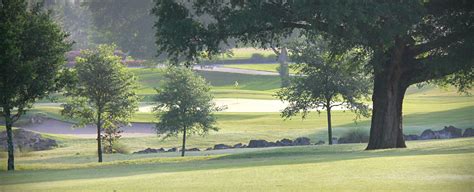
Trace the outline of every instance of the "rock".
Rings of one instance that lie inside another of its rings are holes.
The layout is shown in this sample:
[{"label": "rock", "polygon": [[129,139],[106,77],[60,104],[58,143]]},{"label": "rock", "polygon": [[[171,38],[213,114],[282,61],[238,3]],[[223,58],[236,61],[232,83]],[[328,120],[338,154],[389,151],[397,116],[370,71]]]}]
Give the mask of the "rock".
[{"label": "rock", "polygon": [[287,138],[283,139],[279,141],[276,142],[276,145],[279,146],[291,146],[293,145],[293,141],[289,139],[285,139]]},{"label": "rock", "polygon": [[430,129],[425,130],[420,136],[419,138],[423,140],[434,139],[441,139],[458,138],[463,136],[462,131],[462,129],[457,128],[453,126],[445,126],[444,129],[437,131],[433,131]]},{"label": "rock", "polygon": [[418,137],[420,136],[411,134],[409,135],[404,135],[405,140],[408,141],[413,140],[417,140],[420,138]]},{"label": "rock", "polygon": [[175,147],[173,148],[171,148],[166,151],[167,152],[176,152],[177,150],[177,148]]},{"label": "rock", "polygon": [[314,144],[316,145],[321,145],[325,144],[325,141],[320,140],[316,143]]},{"label": "rock", "polygon": [[310,145],[310,139],[306,137],[300,137],[296,139],[295,139],[293,143],[293,145],[297,146],[300,145]]},{"label": "rock", "polygon": [[206,151],[209,151],[214,149],[211,147],[207,148],[206,147]]},{"label": "rock", "polygon": [[241,143],[237,143],[239,144],[236,144],[232,147],[235,148],[243,148],[243,144]]},{"label": "rock", "polygon": [[[40,134],[30,131],[22,129],[15,129],[17,130],[13,130],[13,141],[14,149],[17,149],[21,151],[24,150],[31,150],[35,151],[46,150],[59,146],[55,140],[47,138],[43,138]],[[7,144],[7,136],[6,131],[4,131],[0,133],[0,144],[1,149],[6,151],[8,149]]]},{"label": "rock", "polygon": [[161,152],[165,152],[167,151],[163,148],[160,148],[156,151]]},{"label": "rock", "polygon": [[428,130],[423,131],[419,138],[419,139],[423,140],[434,139],[436,138],[436,136],[435,132],[430,129],[426,129]]},{"label": "rock", "polygon": [[143,154],[154,153],[158,153],[159,151],[158,149],[146,148],[146,149],[132,153],[135,154]]},{"label": "rock", "polygon": [[231,146],[223,144],[218,144],[213,146],[215,147],[213,149],[215,150],[226,149],[233,148]]},{"label": "rock", "polygon": [[189,149],[184,150],[186,151],[200,151],[200,149],[196,148],[191,148]]},{"label": "rock", "polygon": [[342,137],[338,139],[337,142],[339,144],[350,143],[350,141],[346,138]]},{"label": "rock", "polygon": [[266,147],[273,147],[278,146],[276,142],[268,142],[268,146]]},{"label": "rock", "polygon": [[445,126],[443,130],[437,131],[437,138],[441,139],[456,138],[462,137],[462,129],[457,128],[453,126]]},{"label": "rock", "polygon": [[268,142],[265,140],[250,140],[248,147],[251,148],[257,148],[266,147],[268,146]]},{"label": "rock", "polygon": [[464,137],[474,137],[474,129],[472,128],[468,128],[466,129],[465,130],[463,136]]}]

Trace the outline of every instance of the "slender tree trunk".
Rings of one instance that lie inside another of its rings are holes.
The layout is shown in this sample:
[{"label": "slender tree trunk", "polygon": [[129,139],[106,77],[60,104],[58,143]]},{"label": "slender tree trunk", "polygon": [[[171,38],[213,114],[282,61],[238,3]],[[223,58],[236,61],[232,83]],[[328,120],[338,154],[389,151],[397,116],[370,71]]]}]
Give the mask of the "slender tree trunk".
[{"label": "slender tree trunk", "polygon": [[185,153],[185,149],[186,137],[186,127],[184,127],[183,135],[182,148],[181,152],[181,156],[184,157]]},{"label": "slender tree trunk", "polygon": [[97,147],[98,153],[98,161],[99,163],[103,161],[102,156],[102,151],[101,134],[101,113],[100,111],[102,110],[99,110],[97,118],[97,143],[98,149]]},{"label": "slender tree trunk", "polygon": [[11,117],[11,113],[10,109],[6,108],[4,114],[5,112],[5,120],[7,136],[7,142],[8,154],[7,169],[8,171],[12,171],[15,169],[14,162],[14,151],[12,129],[12,125],[13,123]]},{"label": "slender tree trunk", "polygon": [[289,86],[290,81],[289,76],[289,69],[287,61],[288,59],[287,49],[284,47],[282,47],[280,53],[279,55],[278,53],[278,60],[280,64],[279,75],[280,73],[281,83],[281,87],[285,87]]},{"label": "slender tree trunk", "polygon": [[331,145],[333,144],[332,139],[332,132],[331,117],[331,107],[327,107],[327,115],[328,131],[328,144]]},{"label": "slender tree trunk", "polygon": [[373,102],[373,112],[371,126],[369,143],[367,149],[367,150],[392,148],[405,148],[406,146],[403,136],[402,121],[402,108],[404,96],[407,89],[410,84],[408,78],[404,73],[403,59],[401,51],[393,51],[395,52],[392,56],[392,60],[388,63],[389,67],[384,67],[384,70],[375,74],[374,91],[372,98]]}]

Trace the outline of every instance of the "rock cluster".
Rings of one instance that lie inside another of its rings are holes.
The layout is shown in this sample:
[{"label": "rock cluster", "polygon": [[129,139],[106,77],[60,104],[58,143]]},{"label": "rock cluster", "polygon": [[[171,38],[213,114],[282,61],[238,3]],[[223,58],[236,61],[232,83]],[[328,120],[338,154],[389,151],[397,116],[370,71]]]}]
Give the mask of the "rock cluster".
[{"label": "rock cluster", "polygon": [[470,128],[466,129],[463,135],[462,130],[462,129],[454,127],[455,126],[445,126],[442,130],[434,131],[430,129],[427,129],[423,131],[421,135],[413,135],[415,134],[408,135],[404,135],[405,140],[420,140],[441,139],[448,139],[452,138],[469,137],[473,137],[474,135],[474,129]]},{"label": "rock cluster", "polygon": [[[299,137],[294,140],[286,139],[279,140],[275,142],[271,142],[264,140],[250,140],[249,144],[247,145],[240,143],[234,144],[236,145],[217,144],[212,147],[207,148],[206,151],[213,150],[231,149],[236,148],[255,148],[272,147],[287,146],[291,146],[310,145],[310,139],[306,137]],[[134,154],[146,154],[150,153],[169,152],[177,152],[178,150],[177,148],[173,148],[166,150],[162,148],[158,149],[157,149],[148,148],[140,151],[134,152]],[[186,149],[186,151],[200,151],[200,149],[196,148],[192,148],[190,149]],[[319,141],[316,145],[324,144],[324,141]]]},{"label": "rock cluster", "polygon": [[[13,130],[13,141],[14,149],[17,150],[17,149],[21,151],[34,151],[47,150],[58,146],[57,142],[54,140],[49,138],[45,138],[40,135],[40,134],[30,131],[22,129],[15,129],[17,130]],[[0,139],[1,149],[5,151],[8,149],[7,142],[7,136],[6,131],[4,131],[0,133]]]},{"label": "rock cluster", "polygon": [[[146,154],[153,153],[170,152],[175,152],[179,151],[178,148],[174,147],[172,148],[171,148],[167,150],[163,148],[156,149],[150,148],[146,148],[146,149],[134,152],[133,154]],[[200,149],[196,148],[189,148],[191,149],[186,149],[186,151],[200,151]]]}]

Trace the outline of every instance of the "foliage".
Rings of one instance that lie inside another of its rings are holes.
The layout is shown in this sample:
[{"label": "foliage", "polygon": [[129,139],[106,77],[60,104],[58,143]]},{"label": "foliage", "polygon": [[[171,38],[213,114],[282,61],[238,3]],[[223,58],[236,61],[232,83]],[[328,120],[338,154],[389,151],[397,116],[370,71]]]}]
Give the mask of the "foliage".
[{"label": "foliage", "polygon": [[349,109],[355,112],[357,118],[361,115],[368,118],[368,106],[360,100],[367,99],[370,92],[370,81],[361,71],[359,62],[363,62],[366,60],[356,59],[355,55],[350,53],[339,55],[332,55],[328,50],[326,41],[320,40],[317,44],[309,43],[297,43],[289,48],[292,52],[292,59],[295,63],[295,68],[299,68],[299,71],[292,81],[289,87],[284,88],[277,92],[277,97],[283,101],[289,102],[289,106],[282,111],[282,116],[288,118],[297,114],[301,111],[303,113],[302,118],[305,118],[307,114],[310,110],[315,109],[319,112],[324,108],[327,112],[328,134],[328,144],[332,144],[331,110],[335,107],[341,106]]},{"label": "foliage", "polygon": [[[92,38],[97,35],[95,31],[91,22],[92,18],[91,13],[86,7],[80,5],[83,3],[80,1],[57,1],[45,0],[45,9],[51,10],[53,17],[56,22],[62,26],[63,30],[70,34],[69,39],[75,42],[73,46],[73,50],[85,49],[91,47],[92,43]],[[43,0],[29,0],[32,1],[40,2]]]},{"label": "foliage", "polygon": [[371,138],[367,149],[398,148],[406,147],[403,137],[402,120],[403,97],[407,88],[411,85],[423,82],[446,78],[446,82],[453,84],[462,90],[472,86],[474,38],[472,34],[474,21],[474,1],[450,1],[440,0],[418,1],[330,1],[326,0],[304,1],[224,1],[220,2],[198,1],[193,2],[157,0],[153,12],[157,17],[155,24],[158,49],[162,52],[167,52],[173,62],[177,63],[178,58],[187,58],[186,64],[192,64],[197,58],[220,53],[220,45],[231,39],[247,44],[264,47],[270,44],[277,43],[297,30],[310,41],[315,41],[320,35],[329,40],[331,52],[339,54],[358,49],[361,56],[371,55],[370,61],[365,66],[372,74],[374,79],[373,108]]},{"label": "foliage", "polygon": [[70,83],[66,88],[64,95],[70,98],[63,106],[62,114],[68,117],[77,119],[76,126],[83,126],[91,123],[95,123],[98,129],[99,161],[101,160],[100,136],[102,128],[114,130],[128,123],[129,119],[137,109],[138,105],[138,97],[135,92],[136,86],[136,78],[133,74],[128,72],[121,62],[120,57],[114,55],[115,45],[99,45],[96,49],[88,50],[84,50],[81,55],[77,60],[71,79]]},{"label": "foliage", "polygon": [[102,135],[101,136],[102,140],[102,144],[104,151],[102,152],[111,154],[109,153],[119,152],[115,150],[118,149],[120,150],[120,148],[116,148],[116,146],[118,143],[118,141],[121,137],[122,130],[120,130],[120,127],[116,126],[110,126],[104,125],[104,131]]},{"label": "foliage", "polygon": [[183,132],[183,155],[184,157],[185,142],[186,135],[196,134],[203,135],[207,134],[210,130],[216,131],[219,129],[214,126],[216,119],[212,113],[220,109],[214,105],[213,98],[210,92],[210,87],[203,78],[197,75],[190,69],[179,67],[170,67],[164,76],[165,80],[164,85],[157,90],[157,94],[155,100],[157,104],[156,109],[155,107],[156,117],[161,121],[156,124],[157,133],[164,135],[164,139],[171,136],[177,136],[178,133]]},{"label": "foliage", "polygon": [[157,117],[161,120],[156,126],[158,133],[166,135],[164,137],[175,136],[180,132],[182,132],[185,126],[187,129],[187,134],[193,134],[195,133],[201,135],[207,134],[210,130],[217,131],[218,129],[214,125],[216,120],[213,112],[218,111],[218,109],[212,101],[213,97],[210,93],[210,88],[203,78],[197,75],[189,69],[178,67],[170,67],[164,75],[165,81],[163,85],[157,90],[157,94],[155,98],[157,105],[155,109]]},{"label": "foliage", "polygon": [[35,101],[44,97],[60,88],[61,72],[65,59],[65,52],[70,49],[71,43],[66,41],[67,36],[58,25],[54,23],[50,17],[49,13],[42,12],[39,4],[30,9],[27,8],[27,2],[23,0],[8,0],[0,2],[0,108],[0,116],[4,117],[7,129],[9,148],[9,156],[8,169],[13,171],[14,167],[13,162],[12,125],[16,121],[30,108]]},{"label": "foliage", "polygon": [[153,16],[149,14],[152,5],[152,0],[128,1],[130,0],[86,0],[84,4],[92,13],[92,19],[93,23],[99,32],[99,36],[96,40],[97,43],[115,43],[122,49],[134,57],[152,59],[156,54],[156,49],[153,26]]},{"label": "foliage", "polygon": [[353,128],[348,130],[342,135],[338,141],[338,142],[343,143],[367,143],[369,139],[369,136],[367,131],[362,129],[357,128]]},{"label": "foliage", "polygon": [[307,43],[294,45],[289,49],[293,52],[292,59],[295,63],[294,68],[300,69],[290,86],[277,92],[277,97],[282,100],[289,102],[289,106],[283,110],[282,115],[287,118],[295,115],[301,111],[304,118],[311,109],[330,109],[334,107],[343,106],[355,112],[366,117],[368,116],[368,106],[363,103],[363,99],[367,99],[370,92],[370,81],[360,70],[358,62],[365,62],[357,60],[353,54],[331,55],[327,48],[327,44],[321,41],[317,44]]}]

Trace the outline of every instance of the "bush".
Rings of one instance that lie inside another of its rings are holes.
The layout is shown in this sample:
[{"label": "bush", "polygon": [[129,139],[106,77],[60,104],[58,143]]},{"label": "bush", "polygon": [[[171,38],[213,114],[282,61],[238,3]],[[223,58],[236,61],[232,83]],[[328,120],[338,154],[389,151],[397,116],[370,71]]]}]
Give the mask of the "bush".
[{"label": "bush", "polygon": [[357,129],[351,129],[344,134],[340,139],[339,137],[338,143],[367,143],[369,140],[369,135],[367,131],[366,130],[355,128]]},{"label": "bush", "polygon": [[257,53],[254,53],[252,54],[250,59],[253,60],[261,60],[265,59],[265,56],[261,54]]},{"label": "bush", "polygon": [[115,143],[112,147],[114,153],[127,154],[131,153],[130,152],[130,151],[127,146],[120,143]]}]

